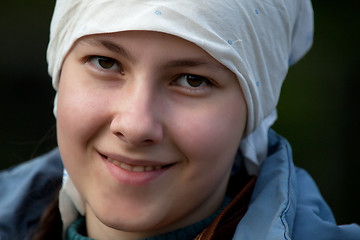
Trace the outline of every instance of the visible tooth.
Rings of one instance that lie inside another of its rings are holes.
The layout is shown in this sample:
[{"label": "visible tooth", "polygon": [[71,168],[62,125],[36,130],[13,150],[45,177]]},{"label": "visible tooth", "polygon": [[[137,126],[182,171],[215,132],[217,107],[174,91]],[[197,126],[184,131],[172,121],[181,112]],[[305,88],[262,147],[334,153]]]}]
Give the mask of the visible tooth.
[{"label": "visible tooth", "polygon": [[154,167],[150,166],[146,166],[145,169],[145,171],[149,172],[147,171],[153,171],[154,169]]},{"label": "visible tooth", "polygon": [[116,165],[120,167],[120,163],[109,158],[108,159],[109,161]]},{"label": "visible tooth", "polygon": [[143,166],[134,166],[133,168],[132,166],[132,171],[135,172],[144,172],[145,171],[145,167]]},{"label": "visible tooth", "polygon": [[125,163],[121,163],[112,159],[107,157],[107,160],[120,167],[126,170],[136,172],[147,172],[161,169],[163,167],[161,166],[132,166]]},{"label": "visible tooth", "polygon": [[132,171],[132,166],[129,165],[124,163],[120,163],[120,167],[126,170],[131,171]]}]

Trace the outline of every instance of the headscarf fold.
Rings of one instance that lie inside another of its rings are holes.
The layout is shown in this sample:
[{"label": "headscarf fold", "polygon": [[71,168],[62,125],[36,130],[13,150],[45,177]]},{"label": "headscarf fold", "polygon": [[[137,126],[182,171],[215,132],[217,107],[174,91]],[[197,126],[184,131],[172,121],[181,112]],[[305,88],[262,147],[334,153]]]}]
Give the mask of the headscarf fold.
[{"label": "headscarf fold", "polygon": [[[313,30],[313,13],[310,0],[196,0],[146,0],[57,0],[51,25],[50,39],[47,55],[49,72],[53,80],[53,86],[57,90],[62,63],[76,40],[87,35],[133,30],[144,30],[161,32],[174,35],[192,42],[202,48],[218,61],[236,74],[246,101],[248,112],[245,136],[241,143],[240,148],[244,158],[245,165],[250,174],[256,174],[267,153],[267,131],[276,119],[276,106],[278,102],[282,83],[288,71],[288,67],[296,62],[308,51],[312,44]],[[69,204],[73,204],[81,213],[82,199],[66,193],[77,191],[75,187],[66,187],[61,190],[60,203],[62,197],[70,199]],[[64,186],[72,186],[71,178],[67,178]],[[56,100],[54,110],[56,116]]]}]

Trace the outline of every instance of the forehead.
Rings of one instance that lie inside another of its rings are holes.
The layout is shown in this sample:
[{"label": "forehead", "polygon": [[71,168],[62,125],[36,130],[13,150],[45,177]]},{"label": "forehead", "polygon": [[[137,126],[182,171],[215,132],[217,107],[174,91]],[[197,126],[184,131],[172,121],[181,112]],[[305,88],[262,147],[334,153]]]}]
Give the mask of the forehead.
[{"label": "forehead", "polygon": [[117,50],[115,46],[123,46],[129,48],[134,47],[135,49],[142,48],[156,47],[163,48],[167,46],[171,46],[171,49],[165,49],[169,52],[180,49],[187,53],[196,52],[196,54],[209,55],[205,50],[193,43],[177,36],[165,33],[154,31],[143,31],[140,30],[136,31],[123,31],[110,33],[96,34],[84,36],[77,40],[75,44],[87,44],[95,46],[103,46],[109,48],[114,48],[111,50]]},{"label": "forehead", "polygon": [[227,71],[231,71],[224,66],[199,46],[189,41],[176,36],[164,33],[152,31],[124,31],[122,32],[88,35],[77,40],[74,45],[74,49],[78,46],[91,48],[102,49],[109,51],[115,54],[120,55],[133,62],[141,55],[148,54],[150,58],[153,56],[161,56],[169,60],[176,60],[181,61],[187,65],[192,65],[196,66],[201,65],[210,65],[218,70]]}]

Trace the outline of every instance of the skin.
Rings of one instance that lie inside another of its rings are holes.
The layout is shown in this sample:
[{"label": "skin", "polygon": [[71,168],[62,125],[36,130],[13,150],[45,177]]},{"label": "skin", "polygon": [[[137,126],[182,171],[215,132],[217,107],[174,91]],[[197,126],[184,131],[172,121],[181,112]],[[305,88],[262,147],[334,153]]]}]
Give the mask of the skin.
[{"label": "skin", "polygon": [[[58,91],[57,129],[59,146],[62,158],[72,180],[85,201],[88,236],[97,239],[138,239],[168,232],[201,220],[215,212],[222,204],[236,151],[245,129],[247,112],[244,98],[235,75],[198,46],[185,40],[164,33],[140,31],[125,32],[87,36],[77,41],[64,61]],[[138,181],[137,176],[148,176],[143,173],[135,174],[125,170],[120,170],[104,156],[109,155],[119,157],[118,162],[124,160],[130,166],[168,166],[158,174],[153,168],[154,178]],[[125,173],[125,180],[115,178],[109,171],[109,167]]]}]

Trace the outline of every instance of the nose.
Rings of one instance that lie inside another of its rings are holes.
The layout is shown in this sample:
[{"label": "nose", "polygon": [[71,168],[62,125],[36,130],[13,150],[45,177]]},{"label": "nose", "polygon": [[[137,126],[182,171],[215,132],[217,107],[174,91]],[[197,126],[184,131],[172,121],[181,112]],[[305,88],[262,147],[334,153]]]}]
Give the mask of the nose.
[{"label": "nose", "polygon": [[159,112],[158,100],[152,92],[149,89],[139,88],[134,91],[129,91],[121,97],[116,104],[117,106],[110,125],[110,130],[115,136],[133,147],[147,146],[159,143],[163,138],[163,125],[160,119]]}]

